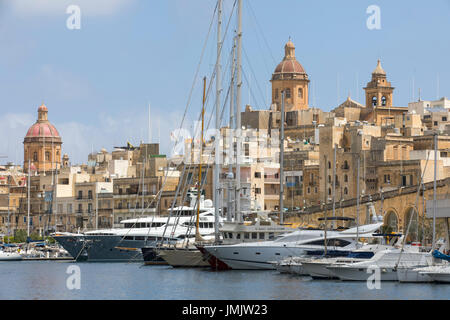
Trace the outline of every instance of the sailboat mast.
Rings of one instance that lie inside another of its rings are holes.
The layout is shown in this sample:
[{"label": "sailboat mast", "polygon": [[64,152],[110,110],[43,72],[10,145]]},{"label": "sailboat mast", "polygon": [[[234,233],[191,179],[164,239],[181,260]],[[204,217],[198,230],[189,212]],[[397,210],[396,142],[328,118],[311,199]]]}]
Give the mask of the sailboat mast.
[{"label": "sailboat mast", "polygon": [[240,173],[241,157],[241,114],[241,102],[242,80],[242,37],[242,0],[238,0],[238,22],[237,45],[237,79],[236,102],[236,141],[237,146],[236,151],[236,196],[235,198],[236,208],[235,210],[238,223],[243,221],[240,202],[241,198],[241,177]]},{"label": "sailboat mast", "polygon": [[283,211],[284,207],[283,199],[284,195],[284,139],[284,125],[285,119],[284,121],[285,115],[284,117],[285,111],[285,93],[284,89],[281,93],[281,115],[280,138],[280,161],[279,159],[280,165],[280,191],[279,206],[280,224],[284,224],[284,215]]},{"label": "sailboat mast", "polygon": [[220,139],[221,135],[220,130],[220,94],[222,89],[221,86],[221,66],[220,62],[221,58],[221,45],[222,47],[221,38],[222,12],[222,0],[218,0],[218,14],[217,37],[217,50],[216,73],[216,104],[215,117],[216,115],[215,124],[216,129],[215,148],[215,156],[214,179],[214,196],[215,218],[215,239],[217,243],[219,240],[219,208],[220,200],[219,202],[220,194],[219,178],[220,172]]},{"label": "sailboat mast", "polygon": [[360,196],[360,156],[358,153],[357,158],[357,206],[356,210],[357,210],[356,214],[357,224],[357,232],[356,245],[358,248],[359,234],[359,214]]},{"label": "sailboat mast", "polygon": [[[31,165],[31,161],[29,158],[28,169],[28,207],[27,224],[27,237],[31,236],[30,235],[30,177]],[[45,156],[44,157],[45,159]]]},{"label": "sailboat mast", "polygon": [[200,147],[199,167],[198,174],[198,178],[197,199],[197,205],[196,234],[196,238],[200,237],[199,236],[199,223],[200,205],[201,195],[202,173],[202,163],[203,141],[204,119],[204,111],[205,97],[206,77],[204,77],[203,80],[203,94],[202,107],[201,116],[202,122],[201,126]]},{"label": "sailboat mast", "polygon": [[236,61],[236,38],[234,35],[233,40],[233,48],[231,68],[230,98],[230,109],[229,132],[229,158],[228,177],[230,177],[229,185],[229,189],[227,193],[227,220],[229,223],[232,219],[233,213],[232,197],[233,187],[232,183],[233,171],[234,147],[233,148],[235,127],[234,120],[234,80]]},{"label": "sailboat mast", "polygon": [[436,249],[435,248],[435,241],[436,235],[435,237],[436,229],[436,203],[437,199],[436,195],[437,179],[437,151],[438,135],[436,132],[434,135],[434,173],[433,194],[433,235],[432,250]]}]

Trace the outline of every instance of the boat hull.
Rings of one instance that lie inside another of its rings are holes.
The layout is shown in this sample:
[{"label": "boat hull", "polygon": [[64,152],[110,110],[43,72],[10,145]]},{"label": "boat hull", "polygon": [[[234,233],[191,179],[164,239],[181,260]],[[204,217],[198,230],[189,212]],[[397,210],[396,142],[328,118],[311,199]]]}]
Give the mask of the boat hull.
[{"label": "boat hull", "polygon": [[[343,267],[335,266],[328,266],[327,269],[329,269],[335,276],[341,280],[350,281],[366,281],[374,274],[366,267],[353,267],[341,266]],[[394,268],[380,268],[380,281],[398,281],[398,277],[397,272]]]},{"label": "boat hull", "polygon": [[102,235],[77,235],[73,236],[55,236],[54,238],[76,261],[99,262],[143,262],[143,257],[140,249],[149,243],[148,242],[137,240],[124,240],[122,236]]},{"label": "boat hull", "polygon": [[207,267],[210,265],[208,261],[204,260],[202,253],[198,249],[184,248],[179,248],[175,249],[171,248],[169,249],[165,248],[158,251],[158,255],[163,259],[170,265],[173,267]]},{"label": "boat hull", "polygon": [[146,265],[167,265],[167,263],[165,260],[158,256],[158,253],[156,247],[152,246],[154,247],[145,247],[141,248],[142,253],[145,266]]},{"label": "boat hull", "polygon": [[431,278],[430,275],[426,273],[422,273],[417,270],[415,270],[412,268],[399,268],[398,270],[397,268],[398,278],[399,282],[415,282],[413,283],[420,282],[433,282],[432,276]]},{"label": "boat hull", "polygon": [[4,252],[0,252],[0,261],[19,261],[23,259],[21,255],[17,253]]}]

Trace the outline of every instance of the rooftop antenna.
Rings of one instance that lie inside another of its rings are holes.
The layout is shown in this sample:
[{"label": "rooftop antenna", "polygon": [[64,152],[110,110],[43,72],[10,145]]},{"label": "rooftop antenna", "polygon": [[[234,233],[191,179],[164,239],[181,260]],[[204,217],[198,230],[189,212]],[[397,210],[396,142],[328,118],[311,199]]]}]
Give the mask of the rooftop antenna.
[{"label": "rooftop antenna", "polygon": [[148,140],[149,142],[147,143],[151,143],[152,139],[151,132],[151,126],[150,111],[151,113],[150,101],[148,104]]},{"label": "rooftop antenna", "polygon": [[439,88],[440,90],[439,85],[440,87],[439,78],[439,74],[437,74],[437,94],[436,98],[438,101],[439,97]]}]

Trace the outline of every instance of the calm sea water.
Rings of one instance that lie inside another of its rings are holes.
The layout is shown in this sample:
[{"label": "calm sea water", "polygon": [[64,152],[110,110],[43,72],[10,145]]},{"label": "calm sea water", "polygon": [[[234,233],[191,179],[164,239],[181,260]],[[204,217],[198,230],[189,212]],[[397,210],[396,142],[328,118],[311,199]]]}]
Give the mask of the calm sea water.
[{"label": "calm sea water", "polygon": [[[276,271],[236,271],[215,272],[208,269],[174,269],[169,266],[144,266],[139,263],[82,263],[46,261],[20,261],[18,262],[0,262],[0,299],[24,299],[28,300],[41,299],[126,299],[200,300],[217,299],[223,300],[274,299],[290,300],[327,299],[371,299],[430,299],[435,300],[450,299],[450,285],[442,284],[410,284],[394,282],[382,282],[380,290],[368,290],[365,282],[352,282],[315,280],[305,277],[281,274]],[[65,272],[70,265],[79,265],[81,273],[81,288],[70,290],[65,285],[70,274]]]}]

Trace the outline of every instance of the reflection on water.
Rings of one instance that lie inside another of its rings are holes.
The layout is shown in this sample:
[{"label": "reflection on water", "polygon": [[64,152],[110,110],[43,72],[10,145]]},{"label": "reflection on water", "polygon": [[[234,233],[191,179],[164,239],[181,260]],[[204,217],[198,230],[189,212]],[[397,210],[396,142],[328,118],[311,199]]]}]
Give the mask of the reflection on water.
[{"label": "reflection on water", "polygon": [[313,280],[309,278],[282,274],[275,271],[235,271],[215,272],[208,269],[174,269],[168,266],[143,266],[138,263],[76,263],[81,269],[81,290],[69,290],[66,286],[67,279],[70,275],[66,273],[68,266],[75,263],[70,262],[36,261],[0,262],[0,299],[158,299],[171,300],[196,299],[244,300],[251,299],[287,300],[330,299],[450,299],[450,286],[442,284],[409,284],[394,282],[382,282],[380,290],[368,290],[365,282],[352,282]]}]

